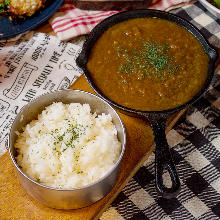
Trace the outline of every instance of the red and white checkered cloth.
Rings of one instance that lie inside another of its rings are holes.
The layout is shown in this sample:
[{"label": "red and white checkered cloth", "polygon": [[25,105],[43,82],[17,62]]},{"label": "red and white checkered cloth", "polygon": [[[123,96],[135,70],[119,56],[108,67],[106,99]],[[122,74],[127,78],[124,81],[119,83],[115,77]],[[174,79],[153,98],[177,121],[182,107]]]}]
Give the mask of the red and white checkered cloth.
[{"label": "red and white checkered cloth", "polygon": [[[107,17],[108,17],[121,11],[95,11],[80,9],[77,6],[73,1],[69,0],[65,0],[62,6],[58,10],[55,14],[50,20],[53,29],[57,36],[61,40],[68,40],[74,37],[81,35],[88,34],[95,26],[97,24]],[[184,5],[189,4],[192,0],[153,0],[149,8],[157,9],[162,10],[168,10],[172,8],[180,7]]]}]

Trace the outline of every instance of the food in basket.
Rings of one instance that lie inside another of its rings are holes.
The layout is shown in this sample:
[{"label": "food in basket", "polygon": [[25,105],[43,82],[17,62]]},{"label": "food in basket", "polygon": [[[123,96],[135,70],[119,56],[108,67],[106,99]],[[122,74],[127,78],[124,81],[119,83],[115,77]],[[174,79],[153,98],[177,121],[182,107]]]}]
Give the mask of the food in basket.
[{"label": "food in basket", "polygon": [[207,0],[208,2],[217,8],[220,9],[220,0]]},{"label": "food in basket", "polygon": [[94,83],[101,92],[107,97],[117,103],[130,108],[146,111],[157,111],[171,109],[181,105],[187,102],[193,98],[203,86],[206,80],[208,67],[209,58],[199,42],[194,36],[185,29],[169,21],[157,18],[136,18],[124,21],[114,25],[105,31],[96,42],[92,48],[89,57],[87,68]]},{"label": "food in basket", "polygon": [[37,11],[45,5],[46,0],[0,0],[0,13],[2,13],[10,15],[12,17],[18,17],[31,16]]},{"label": "food in basket", "polygon": [[85,186],[98,180],[104,176],[115,164],[118,160],[121,152],[121,144],[117,138],[117,131],[112,121],[111,115],[91,113],[90,105],[86,104],[81,104],[77,103],[65,104],[58,102],[47,107],[38,115],[38,119],[32,121],[24,127],[22,134],[17,132],[18,136],[15,145],[18,154],[16,158],[18,164],[26,175],[38,182],[44,185],[51,186],[57,188],[64,188],[66,189]]}]

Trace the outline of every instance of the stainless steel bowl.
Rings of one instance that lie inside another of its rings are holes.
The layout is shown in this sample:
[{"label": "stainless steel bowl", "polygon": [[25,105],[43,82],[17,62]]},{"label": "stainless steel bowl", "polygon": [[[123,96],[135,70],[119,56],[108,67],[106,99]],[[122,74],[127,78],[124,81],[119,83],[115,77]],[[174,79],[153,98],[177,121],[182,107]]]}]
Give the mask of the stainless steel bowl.
[{"label": "stainless steel bowl", "polygon": [[[78,90],[63,90],[61,91],[56,91],[39,97],[23,107],[19,114],[17,116],[11,128],[9,139],[9,152],[12,161],[17,170],[19,180],[21,184],[32,197],[49,207],[60,209],[73,209],[85,207],[103,198],[113,187],[116,181],[120,163],[125,150],[126,140],[126,134],[124,126],[119,116],[113,108],[104,100],[90,93]],[[103,177],[97,181],[84,187],[69,189],[59,189],[43,185],[31,179],[21,170],[16,161],[16,151],[14,147],[14,144],[17,138],[16,131],[21,132],[23,127],[31,121],[37,118],[37,115],[43,111],[45,107],[53,103],[54,102],[62,102],[66,104],[75,102],[83,104],[87,103],[91,106],[91,111],[98,114],[102,113],[111,114],[115,126],[118,132],[118,138],[122,144],[122,148],[120,156],[114,167]]]}]

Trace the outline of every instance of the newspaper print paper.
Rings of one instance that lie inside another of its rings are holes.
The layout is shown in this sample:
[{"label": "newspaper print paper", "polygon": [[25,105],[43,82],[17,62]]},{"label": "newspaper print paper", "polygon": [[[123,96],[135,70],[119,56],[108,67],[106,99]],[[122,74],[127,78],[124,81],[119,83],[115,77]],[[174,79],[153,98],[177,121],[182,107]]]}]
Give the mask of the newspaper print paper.
[{"label": "newspaper print paper", "polygon": [[8,41],[6,40],[0,41],[0,156],[6,151],[8,135],[11,126],[15,117],[22,107],[33,99],[40,95],[51,91],[65,89],[69,87],[81,74],[81,73],[75,63],[76,58],[80,51],[81,47],[74,44],[61,42],[54,37],[46,34],[32,32],[22,36],[16,41]]}]

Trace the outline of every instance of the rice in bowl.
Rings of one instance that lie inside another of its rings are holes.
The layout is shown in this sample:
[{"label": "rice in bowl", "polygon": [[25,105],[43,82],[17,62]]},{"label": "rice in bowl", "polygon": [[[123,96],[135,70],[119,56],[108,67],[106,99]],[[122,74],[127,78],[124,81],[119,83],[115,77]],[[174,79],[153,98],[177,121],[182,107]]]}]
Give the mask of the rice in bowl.
[{"label": "rice in bowl", "polygon": [[103,177],[115,164],[119,158],[121,151],[121,144],[118,140],[117,135],[117,131],[114,125],[110,114],[104,114],[99,115],[92,113],[88,104],[81,104],[77,103],[65,104],[58,102],[47,107],[42,113],[38,115],[38,119],[32,121],[24,128],[22,133],[19,133],[15,145],[18,155],[16,158],[18,164],[21,168],[29,177],[42,184],[57,188],[68,189],[78,187],[82,187],[94,182]]}]

